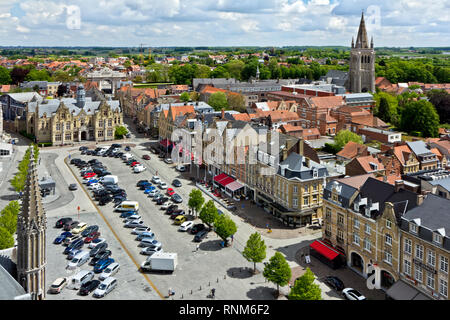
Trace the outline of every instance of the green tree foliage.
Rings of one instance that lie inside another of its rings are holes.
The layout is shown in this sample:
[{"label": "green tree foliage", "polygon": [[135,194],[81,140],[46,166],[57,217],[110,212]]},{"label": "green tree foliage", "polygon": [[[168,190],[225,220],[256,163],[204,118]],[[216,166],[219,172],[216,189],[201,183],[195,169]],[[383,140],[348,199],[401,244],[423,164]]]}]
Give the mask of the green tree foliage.
[{"label": "green tree foliage", "polygon": [[[398,125],[399,120],[398,109],[398,101],[396,97],[388,93],[380,91],[380,92],[375,93],[373,96],[376,103],[374,110],[374,114],[379,117],[384,121],[390,122],[396,125]],[[382,99],[386,100],[387,104],[388,104],[387,109],[388,107],[388,116],[390,120],[384,120],[380,113],[379,108],[380,110],[380,104]]]},{"label": "green tree foliage", "polygon": [[190,192],[189,197],[188,206],[194,211],[195,215],[196,215],[198,211],[200,211],[205,200],[202,193],[199,189],[194,189]]},{"label": "green tree foliage", "polygon": [[336,148],[340,150],[350,141],[357,142],[355,143],[363,144],[363,141],[361,137],[355,133],[352,132],[348,130],[340,130],[336,135],[334,138],[334,144]]},{"label": "green tree foliage", "polygon": [[31,69],[25,78],[25,81],[51,81],[51,77],[48,71],[46,70],[41,70]]},{"label": "green tree foliage", "polygon": [[228,71],[229,74],[231,78],[234,78],[238,80],[242,80],[242,72],[245,66],[245,64],[243,61],[239,60],[232,60],[224,65],[224,66]]},{"label": "green tree foliage", "polygon": [[392,112],[390,108],[390,106],[386,98],[382,97],[380,100],[380,104],[378,110],[378,117],[382,120],[386,122],[391,122],[391,116]]},{"label": "green tree foliage", "polygon": [[5,85],[10,84],[12,80],[10,74],[9,70],[1,66],[0,67],[0,83],[1,85]]},{"label": "green tree foliage", "polygon": [[24,156],[18,166],[18,171],[15,175],[11,180],[11,184],[15,190],[16,192],[20,192],[24,190],[26,180],[27,176],[30,159],[31,148],[28,148],[26,151]]},{"label": "green tree foliage", "polygon": [[18,202],[19,201],[11,201],[0,213],[0,227],[2,227],[6,229],[10,234],[14,234],[16,232],[17,226],[17,218],[20,211],[20,206]]},{"label": "green tree foliage", "polygon": [[12,84],[18,85],[18,84],[23,82],[27,76],[27,74],[31,71],[27,68],[21,67],[14,67],[11,71],[10,75],[11,77]]},{"label": "green tree foliage", "polygon": [[6,249],[10,248],[14,246],[14,239],[12,235],[5,228],[0,226],[0,250]]},{"label": "green tree foliage", "polygon": [[310,268],[307,268],[305,274],[298,278],[295,282],[294,286],[291,290],[288,297],[289,300],[322,300],[321,294],[321,290],[318,284],[314,283],[315,276],[314,275]]},{"label": "green tree foliage", "polygon": [[254,262],[254,273],[256,273],[256,263],[262,262],[266,257],[266,246],[263,239],[261,239],[261,235],[257,232],[256,232],[252,234],[251,234],[242,253],[245,259],[246,259],[250,262]]},{"label": "green tree foliage", "polygon": [[199,101],[200,97],[200,94],[198,92],[194,91],[190,93],[190,100],[193,101]]},{"label": "green tree foliage", "polygon": [[116,127],[115,132],[115,138],[118,139],[122,139],[128,132],[128,130],[123,126],[118,126],[120,127]]},{"label": "green tree foliage", "polygon": [[222,66],[218,66],[218,67],[214,69],[211,73],[211,77],[214,78],[230,78],[230,74],[226,67]]},{"label": "green tree foliage", "polygon": [[425,100],[421,100],[417,101],[412,101],[407,103],[404,107],[401,117],[401,130],[411,133],[412,131],[421,132],[423,137],[437,137],[439,129],[439,116],[436,111],[433,105],[429,102]]},{"label": "green tree foliage", "polygon": [[243,95],[241,94],[233,94],[229,93],[225,96],[227,96],[227,102],[229,107],[236,111],[241,112],[245,112],[246,110],[245,103],[245,99]]},{"label": "green tree foliage", "polygon": [[148,70],[146,74],[146,81],[149,82],[168,82],[169,80],[169,68],[171,68],[167,65],[161,64],[155,64],[157,63],[149,65],[146,69]]},{"label": "green tree foliage", "polygon": [[199,214],[199,217],[202,221],[204,223],[211,227],[212,226],[219,215],[218,214],[217,208],[216,208],[213,200],[209,200],[202,208]]},{"label": "green tree foliage", "polygon": [[210,95],[212,96],[209,97],[208,104],[216,111],[220,111],[222,108],[227,109],[229,108],[227,97],[225,93],[221,92],[217,92]]},{"label": "green tree foliage", "polygon": [[448,93],[444,90],[432,90],[427,93],[430,103],[432,103],[435,107],[437,112],[440,118],[441,123],[445,123],[450,124],[450,94]]},{"label": "green tree foliage", "polygon": [[59,82],[69,82],[73,80],[73,78],[69,73],[62,70],[58,70],[54,72],[53,76],[53,80]]},{"label": "green tree foliage", "polygon": [[184,102],[188,102],[190,99],[190,94],[187,92],[183,92],[180,96],[180,100]]},{"label": "green tree foliage", "polygon": [[216,219],[214,223],[215,231],[219,237],[227,243],[227,238],[233,235],[237,232],[237,227],[233,220],[229,217],[224,214],[220,214]]},{"label": "green tree foliage", "polygon": [[266,265],[263,272],[263,276],[269,281],[277,285],[277,293],[279,296],[279,286],[284,286],[288,284],[290,279],[292,275],[291,270],[284,256],[280,252],[276,252],[273,257],[271,257],[269,261]]},{"label": "green tree foliage", "polygon": [[168,73],[171,81],[177,84],[183,84],[192,85],[192,78],[209,78],[211,72],[209,67],[204,65],[199,65],[195,64],[186,64],[182,66],[178,65],[175,65],[171,67]]}]

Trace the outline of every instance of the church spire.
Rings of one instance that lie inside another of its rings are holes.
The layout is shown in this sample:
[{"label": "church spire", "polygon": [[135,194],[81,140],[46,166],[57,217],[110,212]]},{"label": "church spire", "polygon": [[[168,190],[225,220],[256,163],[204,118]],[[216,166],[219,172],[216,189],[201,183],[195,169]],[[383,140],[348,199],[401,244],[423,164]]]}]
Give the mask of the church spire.
[{"label": "church spire", "polygon": [[368,39],[365,24],[364,18],[364,14],[362,11],[362,14],[359,29],[356,42],[356,48],[369,48]]}]

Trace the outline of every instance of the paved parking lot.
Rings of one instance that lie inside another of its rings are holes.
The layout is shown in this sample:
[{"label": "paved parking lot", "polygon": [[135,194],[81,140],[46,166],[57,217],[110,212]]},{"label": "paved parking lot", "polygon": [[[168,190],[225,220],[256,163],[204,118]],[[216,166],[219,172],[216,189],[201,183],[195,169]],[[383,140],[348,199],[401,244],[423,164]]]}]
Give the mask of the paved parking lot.
[{"label": "paved parking lot", "polygon": [[[74,220],[87,223],[89,225],[98,225],[101,237],[106,239],[108,244],[108,250],[112,251],[111,257],[120,264],[120,271],[114,276],[118,281],[118,286],[102,299],[110,300],[125,299],[158,299],[159,297],[142,275],[137,272],[136,266],[128,256],[98,213],[94,212],[81,212],[78,220],[78,215],[68,215],[63,217],[70,217]],[[89,261],[78,269],[71,271],[64,269],[69,261],[63,253],[66,246],[53,244],[54,239],[65,230],[54,228],[56,221],[64,216],[55,217],[47,217],[48,226],[47,233],[47,263],[46,272],[47,276],[46,283],[47,290],[56,278],[63,277],[67,277],[75,274],[81,270],[93,270],[93,266],[88,266]],[[47,294],[47,300],[97,299],[92,297],[92,293],[88,296],[82,296],[78,295],[78,291],[66,288],[59,294]],[[86,243],[82,249],[89,250]],[[96,274],[94,279],[98,279],[99,274]]]},{"label": "paved parking lot", "polygon": [[[274,285],[265,282],[261,274],[253,276],[247,271],[240,268],[250,265],[235,248],[220,248],[220,240],[212,231],[200,245],[200,251],[195,250],[197,243],[193,242],[193,236],[187,233],[179,232],[178,228],[168,216],[140,190],[136,186],[137,181],[143,179],[150,179],[156,171],[163,181],[170,185],[174,178],[179,178],[184,186],[180,188],[174,188],[183,198],[182,208],[187,209],[186,205],[190,191],[194,187],[191,182],[186,180],[171,166],[164,163],[154,155],[151,155],[152,159],[147,161],[141,159],[142,154],[150,152],[133,147],[138,159],[148,168],[143,173],[135,174],[120,158],[97,157],[108,169],[113,175],[117,175],[119,179],[119,186],[127,191],[128,199],[137,201],[141,204],[139,212],[147,226],[151,227],[156,236],[156,239],[162,242],[164,251],[178,253],[178,266],[174,274],[147,273],[148,278],[161,294],[166,296],[169,288],[175,289],[175,299],[206,299],[210,288],[216,288],[216,298],[221,299],[273,299]],[[108,222],[114,232],[135,261],[140,264],[146,257],[139,254],[138,242],[134,240],[135,236],[130,234],[131,230],[123,227],[123,223],[117,212],[113,212],[113,204],[97,207]],[[92,156],[83,156],[74,150],[71,158],[92,159]],[[70,166],[74,173],[80,178],[78,167]],[[137,270],[132,268],[132,277],[136,278]]]}]

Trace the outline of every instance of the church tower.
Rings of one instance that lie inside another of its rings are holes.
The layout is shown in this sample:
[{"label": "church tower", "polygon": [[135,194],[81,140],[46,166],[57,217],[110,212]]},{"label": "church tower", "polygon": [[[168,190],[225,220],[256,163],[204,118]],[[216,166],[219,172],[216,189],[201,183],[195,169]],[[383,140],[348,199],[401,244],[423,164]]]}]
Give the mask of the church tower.
[{"label": "church tower", "polygon": [[368,38],[365,25],[363,12],[356,41],[356,44],[352,38],[352,45],[350,54],[349,75],[349,91],[353,93],[368,92],[375,92],[375,52],[373,44],[373,37],[369,46]]},{"label": "church tower", "polygon": [[22,209],[18,216],[17,229],[17,265],[18,281],[27,293],[31,294],[32,300],[41,300],[45,299],[45,280],[46,252],[46,215],[41,200],[41,196],[38,181],[37,169],[34,160],[33,151],[31,151],[28,174],[22,200]]}]

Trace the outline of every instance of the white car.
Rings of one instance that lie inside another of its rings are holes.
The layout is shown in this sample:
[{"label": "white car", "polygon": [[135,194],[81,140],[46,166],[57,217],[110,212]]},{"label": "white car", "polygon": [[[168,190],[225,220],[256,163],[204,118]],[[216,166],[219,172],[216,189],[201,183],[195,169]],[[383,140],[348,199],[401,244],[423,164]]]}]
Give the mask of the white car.
[{"label": "white car", "polygon": [[147,168],[142,165],[136,165],[133,169],[133,170],[135,173],[139,173],[142,172],[146,170],[146,169]]},{"label": "white car", "polygon": [[141,227],[145,226],[144,223],[144,221],[140,220],[135,220],[127,222],[124,225],[124,227],[131,228]]},{"label": "white car", "polygon": [[137,214],[134,214],[128,217],[123,220],[125,224],[126,223],[132,221],[136,221],[141,220],[142,217],[141,216]]},{"label": "white car", "polygon": [[100,274],[99,279],[100,280],[104,280],[109,277],[114,275],[119,271],[120,267],[119,263],[115,262],[111,264]]},{"label": "white car", "polygon": [[95,190],[104,189],[103,185],[102,185],[99,183],[94,183],[90,185],[89,184],[88,189],[93,190]]},{"label": "white car", "polygon": [[163,190],[168,188],[168,186],[165,182],[161,182],[159,185],[159,189],[160,188]]},{"label": "white car", "polygon": [[88,248],[89,247],[91,249],[96,247],[97,245],[101,243],[106,242],[106,239],[104,238],[98,238],[94,240],[89,244]]},{"label": "white car", "polygon": [[351,300],[366,300],[366,297],[356,290],[352,288],[346,288],[342,290],[342,292],[346,299]]},{"label": "white car", "polygon": [[101,283],[98,288],[94,291],[93,296],[97,298],[100,298],[105,296],[117,286],[117,279],[112,277],[109,277],[104,280]]},{"label": "white car", "polygon": [[51,292],[49,293],[56,293],[54,294],[60,293],[62,289],[66,286],[68,282],[68,278],[64,277],[65,278],[57,278],[52,284],[49,291]]},{"label": "white car", "polygon": [[148,197],[154,197],[156,195],[160,193],[160,191],[156,189],[153,190],[148,193]]},{"label": "white car", "polygon": [[144,247],[140,252],[140,254],[147,255],[152,255],[157,252],[164,252],[164,250],[160,247]]},{"label": "white car", "polygon": [[164,162],[167,164],[172,164],[173,162],[174,161],[170,158],[166,158],[165,160],[164,158]]},{"label": "white car", "polygon": [[131,233],[134,234],[139,235],[145,232],[151,232],[151,228],[149,227],[137,227],[136,229],[135,227]]},{"label": "white car", "polygon": [[176,168],[176,170],[180,172],[184,172],[186,171],[186,167],[183,165],[178,165]]},{"label": "white car", "polygon": [[169,201],[165,202],[161,207],[162,210],[167,210],[170,206],[174,204],[173,202]]},{"label": "white car", "polygon": [[152,178],[152,182],[156,184],[160,184],[161,183],[161,179],[157,176],[153,176]]},{"label": "white car", "polygon": [[179,231],[188,231],[194,224],[194,222],[192,221],[186,221],[182,223],[179,228]]}]

